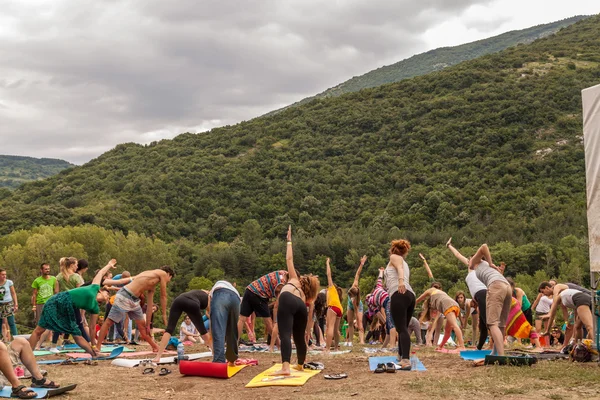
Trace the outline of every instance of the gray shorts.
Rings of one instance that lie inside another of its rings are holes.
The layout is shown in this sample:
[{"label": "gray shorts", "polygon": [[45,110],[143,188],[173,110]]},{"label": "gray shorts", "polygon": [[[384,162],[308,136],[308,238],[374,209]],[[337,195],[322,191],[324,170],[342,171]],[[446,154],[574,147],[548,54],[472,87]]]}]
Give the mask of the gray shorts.
[{"label": "gray shorts", "polygon": [[108,317],[112,322],[118,323],[124,320],[126,316],[129,316],[130,320],[135,321],[145,320],[145,317],[143,311],[140,305],[140,299],[134,295],[125,288],[121,288],[117,293],[114,303],[111,308]]},{"label": "gray shorts", "polygon": [[581,306],[587,306],[591,308],[592,305],[591,296],[587,294],[582,292],[583,293],[577,293],[573,295],[572,299],[576,309]]}]

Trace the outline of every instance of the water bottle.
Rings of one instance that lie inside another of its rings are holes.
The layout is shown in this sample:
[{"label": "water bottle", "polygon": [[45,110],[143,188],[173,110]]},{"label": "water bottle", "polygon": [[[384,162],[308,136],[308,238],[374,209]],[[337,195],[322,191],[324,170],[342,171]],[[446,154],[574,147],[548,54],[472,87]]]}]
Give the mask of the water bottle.
[{"label": "water bottle", "polygon": [[178,342],[180,343],[177,346],[177,352],[178,360],[180,361],[184,359],[185,355],[184,345],[182,342]]},{"label": "water bottle", "polygon": [[417,371],[417,360],[416,353],[412,351],[410,359],[411,371]]}]

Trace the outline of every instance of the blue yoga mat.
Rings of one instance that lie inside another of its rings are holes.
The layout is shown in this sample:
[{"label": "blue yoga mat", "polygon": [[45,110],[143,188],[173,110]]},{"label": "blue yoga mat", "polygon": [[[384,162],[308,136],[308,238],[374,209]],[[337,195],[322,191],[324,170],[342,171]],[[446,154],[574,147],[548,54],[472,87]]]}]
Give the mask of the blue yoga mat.
[{"label": "blue yoga mat", "polygon": [[[379,357],[369,357],[369,367],[370,371],[374,371],[376,368],[378,364],[390,362],[399,363],[398,357],[396,356],[381,356]],[[417,359],[417,371],[426,371],[425,367],[421,361]]]},{"label": "blue yoga mat", "polygon": [[[113,350],[112,351],[109,356],[105,357],[100,357],[93,359],[96,360],[111,360],[117,357],[123,352],[124,348],[125,347],[118,347]],[[58,364],[62,363],[66,359],[59,359],[55,360],[43,360],[37,361],[37,364],[45,365]],[[89,360],[89,358],[74,358],[76,359],[71,360],[77,362]]]},{"label": "blue yoga mat", "polygon": [[491,355],[492,351],[490,350],[466,350],[460,352],[460,357],[465,360],[477,360],[484,359],[486,355]]},{"label": "blue yoga mat", "polygon": [[[46,398],[65,393],[70,391],[76,388],[77,384],[72,384],[55,389],[35,388],[28,388],[35,392],[37,396],[33,398]],[[11,398],[12,387],[7,386],[0,389],[0,398]]]}]

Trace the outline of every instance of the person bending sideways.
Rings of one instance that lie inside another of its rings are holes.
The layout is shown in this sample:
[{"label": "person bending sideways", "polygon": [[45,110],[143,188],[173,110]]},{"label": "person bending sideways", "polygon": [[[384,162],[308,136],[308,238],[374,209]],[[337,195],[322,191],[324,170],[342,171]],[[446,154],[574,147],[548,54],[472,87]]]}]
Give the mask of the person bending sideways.
[{"label": "person bending sideways", "polygon": [[[167,283],[171,281],[175,274],[171,267],[165,266],[158,269],[146,271],[130,279],[130,283],[125,286],[118,291],[113,305],[100,332],[97,347],[99,351],[110,327],[114,324],[121,322],[128,315],[131,320],[135,322],[142,338],[151,346],[154,352],[158,352],[159,350],[151,335],[151,327],[153,311],[153,299],[156,285],[160,283],[160,302],[164,325],[167,325],[167,313],[166,309],[167,301]],[[146,300],[146,319],[140,304],[140,299],[143,294]]]},{"label": "person bending sideways", "polygon": [[[213,347],[213,362],[220,363],[228,362],[229,366],[234,366],[235,362],[238,358],[238,327],[237,325],[240,314],[240,298],[236,288],[230,283],[226,281],[217,281],[209,293],[209,307],[206,312],[210,315],[210,324],[212,333]],[[227,346],[225,351],[225,343]]]},{"label": "person bending sideways", "polygon": [[78,345],[93,357],[97,356],[96,352],[93,348],[95,337],[91,338],[92,347],[83,337],[77,322],[76,312],[80,309],[90,313],[90,326],[95,326],[99,311],[99,303],[105,303],[108,299],[109,294],[107,290],[101,289],[100,284],[102,278],[108,270],[115,268],[116,260],[112,259],[106,266],[99,271],[93,280],[91,285],[74,289],[69,291],[61,292],[51,298],[46,302],[41,316],[37,326],[32,333],[29,340],[31,348],[35,348],[38,341],[45,331],[48,330],[70,334]]},{"label": "person bending sideways", "polygon": [[414,311],[416,301],[414,292],[409,282],[410,274],[409,267],[405,259],[411,247],[409,241],[403,239],[392,241],[390,249],[390,259],[384,273],[387,291],[390,296],[390,310],[394,325],[399,335],[399,349],[400,368],[403,370],[411,370],[410,357],[410,348],[411,344],[408,326]]},{"label": "person bending sideways", "polygon": [[341,320],[343,313],[340,299],[341,295],[341,290],[333,282],[331,273],[330,260],[328,257],[326,260],[326,270],[328,282],[327,295],[327,304],[328,306],[326,318],[326,345],[324,350],[324,354],[328,354],[333,340],[335,352],[339,349],[339,329]]},{"label": "person bending sideways", "polygon": [[277,371],[272,375],[290,375],[290,365],[292,350],[292,336],[296,347],[298,364],[293,368],[302,372],[307,352],[307,340],[311,332],[311,324],[307,323],[312,320],[312,316],[314,309],[314,303],[319,291],[319,282],[317,277],[310,274],[298,276],[293,264],[292,234],[290,225],[288,229],[287,241],[286,262],[288,269],[288,281],[283,287],[276,303],[277,317],[281,346],[282,366],[281,370]]},{"label": "person bending sideways", "polygon": [[416,304],[424,300],[422,321],[425,321],[437,318],[440,313],[445,316],[446,323],[443,338],[437,349],[442,349],[450,337],[452,331],[455,333],[459,350],[465,349],[464,344],[462,331],[458,323],[458,318],[460,314],[460,309],[458,303],[444,292],[434,288],[429,288],[416,300]]},{"label": "person bending sideways", "polygon": [[[565,284],[557,284],[552,288],[548,282],[544,282],[539,287],[540,291],[546,295],[553,294],[553,303],[549,314],[548,327],[553,326],[557,310],[560,305],[565,316],[567,313],[567,309],[571,309],[575,311],[576,315],[574,331],[574,339],[581,339],[581,328],[585,326],[587,333],[587,339],[594,339],[593,324],[593,318],[591,310],[592,299],[589,294],[576,289],[571,289]],[[543,335],[549,335],[549,330],[547,327]],[[567,316],[564,321],[568,320]]]},{"label": "person bending sideways", "polygon": [[209,295],[207,291],[201,290],[191,290],[176,297],[171,306],[166,330],[163,335],[159,346],[159,350],[153,362],[159,362],[161,357],[171,338],[174,332],[177,327],[177,323],[183,313],[187,314],[186,319],[192,323],[200,333],[203,340],[210,348],[210,337],[204,323],[201,311],[208,307],[209,299]]},{"label": "person bending sideways", "polygon": [[242,298],[240,310],[240,318],[238,322],[238,337],[241,337],[243,328],[246,323],[248,317],[255,313],[256,317],[262,318],[266,329],[265,336],[272,335],[273,325],[269,309],[269,300],[276,299],[282,286],[287,282],[288,274],[285,270],[280,270],[269,273],[252,282],[247,286]]},{"label": "person bending sideways", "polygon": [[[512,290],[507,280],[493,263],[491,255],[487,244],[483,244],[469,261],[469,269],[475,269],[476,276],[487,288],[486,304],[485,304],[487,315],[487,326],[493,340],[493,344],[492,355],[504,355],[504,346],[505,330],[511,306],[512,298]],[[483,308],[482,304],[479,305]]]}]

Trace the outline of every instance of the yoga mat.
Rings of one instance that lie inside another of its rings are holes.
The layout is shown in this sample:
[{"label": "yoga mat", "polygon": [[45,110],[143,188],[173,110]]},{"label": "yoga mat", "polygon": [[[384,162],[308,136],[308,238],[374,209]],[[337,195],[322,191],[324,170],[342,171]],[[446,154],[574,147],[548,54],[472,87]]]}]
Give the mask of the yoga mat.
[{"label": "yoga mat", "polygon": [[[71,391],[76,388],[77,384],[71,384],[55,389],[31,388],[29,388],[36,392],[37,396],[36,398],[48,398],[53,396],[58,395]],[[12,387],[8,386],[4,386],[0,392],[0,397],[5,398],[11,398]]]},{"label": "yoga mat", "polygon": [[225,363],[220,363],[196,361],[183,360],[179,362],[179,370],[182,375],[209,377],[225,379],[231,378],[247,365],[241,365],[232,367]]},{"label": "yoga mat", "polygon": [[272,374],[276,371],[281,369],[282,364],[275,364],[270,368],[254,377],[245,387],[249,388],[273,386],[302,386],[312,377],[320,373],[320,370],[309,370],[297,371],[293,369],[291,371],[291,375],[287,376],[273,376]]},{"label": "yoga mat", "polygon": [[[69,353],[85,353],[85,350],[80,348],[79,346],[75,344],[74,347],[66,347],[57,353],[53,353],[49,351],[45,350],[34,350],[34,356],[42,356],[60,354],[66,353],[67,357],[74,357]],[[117,347],[111,346],[102,346],[101,352],[108,353],[115,349]],[[123,347],[123,352],[135,352],[135,350],[129,348]],[[74,346],[72,345],[66,345],[69,346]]]},{"label": "yoga mat", "polygon": [[465,360],[477,360],[484,359],[486,355],[490,355],[492,351],[490,350],[465,350],[460,352],[460,357]]},{"label": "yoga mat", "polygon": [[533,364],[537,363],[537,359],[529,356],[498,356],[486,355],[485,358],[485,365],[504,365],[523,366],[525,365],[530,366]]},{"label": "yoga mat", "polygon": [[[336,355],[346,354],[351,352],[351,350],[339,350],[337,351],[330,351],[328,355]],[[322,351],[316,350],[312,350],[308,352],[308,354],[315,355],[327,355]]]},{"label": "yoga mat", "polygon": [[[95,359],[101,361],[104,360],[110,360],[115,358],[119,356],[123,351],[123,347],[118,347],[114,349],[113,349],[109,356],[105,357],[99,357]],[[62,359],[58,359],[56,360],[43,360],[37,361],[37,364],[46,365],[55,364],[59,364],[66,360]],[[80,361],[84,361],[88,359],[86,358],[75,358],[70,360],[77,362]]]},{"label": "yoga mat", "polygon": [[[382,356],[378,357],[369,357],[369,370],[373,372],[376,368],[378,364],[383,363],[393,362],[397,364],[399,361],[397,356]],[[421,361],[417,359],[417,367],[416,371],[426,371],[425,367]]]},{"label": "yoga mat", "polygon": [[457,349],[449,349],[444,348],[440,349],[435,349],[436,352],[448,354],[458,354],[461,352]]},{"label": "yoga mat", "polygon": [[[118,358],[138,357],[152,355],[157,354],[151,351],[142,351],[138,352],[134,352],[124,353],[119,355]],[[91,358],[91,355],[87,353],[82,354],[80,353],[67,353],[66,356],[70,358]],[[171,355],[177,354],[177,352],[173,351],[165,351],[164,354]]]},{"label": "yoga mat", "polygon": [[[147,359],[128,359],[118,358],[112,361],[111,365],[122,367],[130,368],[137,367],[142,361],[149,360]],[[212,352],[205,352],[203,353],[186,354],[189,360],[194,360],[208,357],[212,357]],[[166,364],[174,364],[178,356],[173,356],[171,357],[162,357],[160,360],[159,365]]]}]

